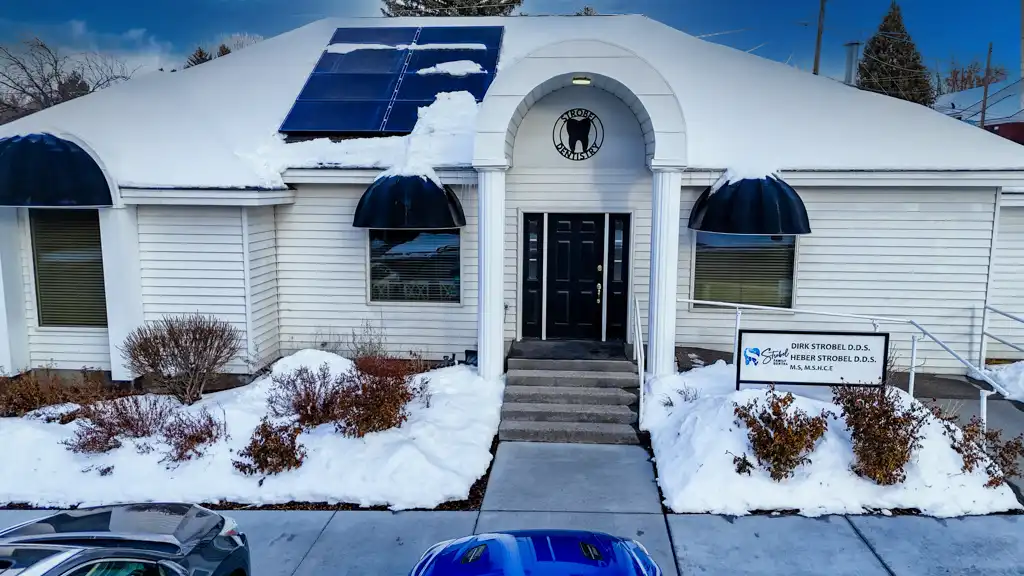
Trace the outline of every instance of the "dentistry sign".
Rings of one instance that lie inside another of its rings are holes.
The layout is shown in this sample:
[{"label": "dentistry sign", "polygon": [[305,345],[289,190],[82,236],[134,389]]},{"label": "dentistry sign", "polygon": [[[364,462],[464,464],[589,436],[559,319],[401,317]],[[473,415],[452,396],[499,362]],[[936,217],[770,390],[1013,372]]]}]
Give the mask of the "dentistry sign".
[{"label": "dentistry sign", "polygon": [[833,332],[740,330],[738,346],[740,354],[737,363],[737,391],[741,384],[852,385],[881,385],[884,379],[889,345],[889,334],[872,332]]}]

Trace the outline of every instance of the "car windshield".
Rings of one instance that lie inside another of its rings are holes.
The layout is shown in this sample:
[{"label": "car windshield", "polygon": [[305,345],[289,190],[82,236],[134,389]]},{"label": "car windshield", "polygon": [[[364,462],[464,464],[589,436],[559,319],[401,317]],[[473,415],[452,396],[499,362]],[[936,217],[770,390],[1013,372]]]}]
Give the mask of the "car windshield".
[{"label": "car windshield", "polygon": [[30,547],[18,546],[0,546],[0,576],[14,576],[39,562],[64,551],[64,549],[53,547],[40,547],[34,546]]}]

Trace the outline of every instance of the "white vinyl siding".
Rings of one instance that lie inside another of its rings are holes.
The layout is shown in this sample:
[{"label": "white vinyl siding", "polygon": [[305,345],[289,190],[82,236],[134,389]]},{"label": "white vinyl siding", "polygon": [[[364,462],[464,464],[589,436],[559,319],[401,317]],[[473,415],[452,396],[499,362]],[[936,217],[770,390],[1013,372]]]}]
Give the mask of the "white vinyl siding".
[{"label": "white vinyl siding", "polygon": [[522,244],[523,232],[520,226],[521,213],[630,213],[630,261],[631,295],[636,295],[641,311],[641,323],[646,333],[650,272],[652,177],[650,171],[630,170],[612,170],[532,168],[517,168],[511,170],[507,178],[506,207],[504,298],[507,309],[505,320],[505,340],[516,338],[518,318],[517,295],[521,288]]},{"label": "white vinyl siding", "polygon": [[111,368],[110,348],[107,329],[99,327],[41,327],[39,323],[29,213],[28,209],[19,209],[18,215],[22,241],[21,259],[22,263],[26,309],[26,321],[28,336],[29,360],[31,368],[50,368],[66,370],[78,370],[84,368],[107,370]]},{"label": "white vinyl siding", "polygon": [[[994,261],[992,293],[990,302],[992,306],[1008,313],[1024,317],[1024,206],[1007,207],[1001,206]],[[1024,348],[1024,324],[1015,321],[990,311],[988,332]],[[987,357],[994,359],[1024,359],[1024,354],[993,339],[988,339]]]},{"label": "white vinyl siding", "polygon": [[[243,251],[242,208],[219,207],[140,206],[138,210],[139,242],[144,318],[148,323],[167,315],[183,315],[197,313],[216,316],[234,325],[246,343],[246,302]],[[230,372],[247,373],[244,346],[240,357],[227,367]]]},{"label": "white vinyl siding", "polygon": [[317,344],[324,339],[348,341],[366,319],[385,330],[390,351],[396,354],[421,353],[434,360],[453,353],[461,360],[466,349],[476,349],[477,273],[477,200],[475,187],[457,185],[453,187],[465,210],[467,226],[461,229],[462,293],[461,303],[368,302],[368,231],[352,227],[354,210],[367,185],[310,185],[298,187],[294,204],[276,208],[280,342],[283,353]]},{"label": "white vinyl siding", "polygon": [[248,208],[247,220],[248,228],[247,238],[248,242],[250,285],[251,327],[250,340],[258,364],[257,368],[277,359],[280,353],[278,322],[277,267],[277,251],[275,211],[273,206]]},{"label": "white vinyl siding", "polygon": [[[807,207],[812,233],[798,238],[793,308],[914,319],[969,360],[978,356],[980,311],[984,301],[993,222],[995,190],[899,189],[803,189],[798,190]],[[687,303],[679,303],[677,315],[677,343],[729,350],[732,344],[735,316],[733,310],[692,310]],[[872,331],[869,321],[774,312],[747,312],[743,312],[743,327],[766,329]],[[684,189],[681,211],[681,238],[679,276],[679,295],[691,294],[693,234],[686,226],[690,210],[701,189]],[[961,364],[935,344],[927,340],[919,345],[919,370],[940,373],[964,373]],[[912,328],[905,325],[880,325],[881,330],[889,331],[900,356],[898,365],[907,368]]]}]

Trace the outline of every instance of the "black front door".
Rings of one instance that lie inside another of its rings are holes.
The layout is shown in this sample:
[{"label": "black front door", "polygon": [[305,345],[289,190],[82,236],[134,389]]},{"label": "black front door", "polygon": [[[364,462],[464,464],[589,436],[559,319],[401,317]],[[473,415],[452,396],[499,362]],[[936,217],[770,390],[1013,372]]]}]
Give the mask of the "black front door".
[{"label": "black front door", "polygon": [[605,214],[549,214],[547,236],[548,249],[547,280],[547,337],[569,339],[602,339],[602,288],[605,240],[604,232]]}]

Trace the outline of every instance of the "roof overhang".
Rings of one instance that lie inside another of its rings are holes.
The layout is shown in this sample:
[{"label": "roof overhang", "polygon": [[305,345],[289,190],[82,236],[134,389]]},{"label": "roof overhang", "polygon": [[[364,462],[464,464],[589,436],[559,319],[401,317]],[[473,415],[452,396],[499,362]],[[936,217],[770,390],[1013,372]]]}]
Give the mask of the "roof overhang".
[{"label": "roof overhang", "polygon": [[[283,171],[282,178],[287,185],[307,184],[359,184],[368,185],[372,183],[384,172],[385,168],[291,168]],[[447,168],[435,168],[435,172],[443,184],[454,185],[475,184],[477,180],[477,171],[471,167],[449,167]]]},{"label": "roof overhang", "polygon": [[[986,188],[1016,186],[1024,186],[1024,169],[994,170],[926,170],[904,171],[874,170],[783,170],[779,171],[790,185],[804,187],[916,187],[939,188]],[[682,181],[683,185],[705,187],[715,182],[724,174],[725,170],[719,169],[687,169],[683,171]]]},{"label": "roof overhang", "polygon": [[122,188],[120,190],[122,200],[125,205],[171,205],[194,206],[268,206],[294,203],[295,191],[290,189],[214,189],[154,188]]}]

